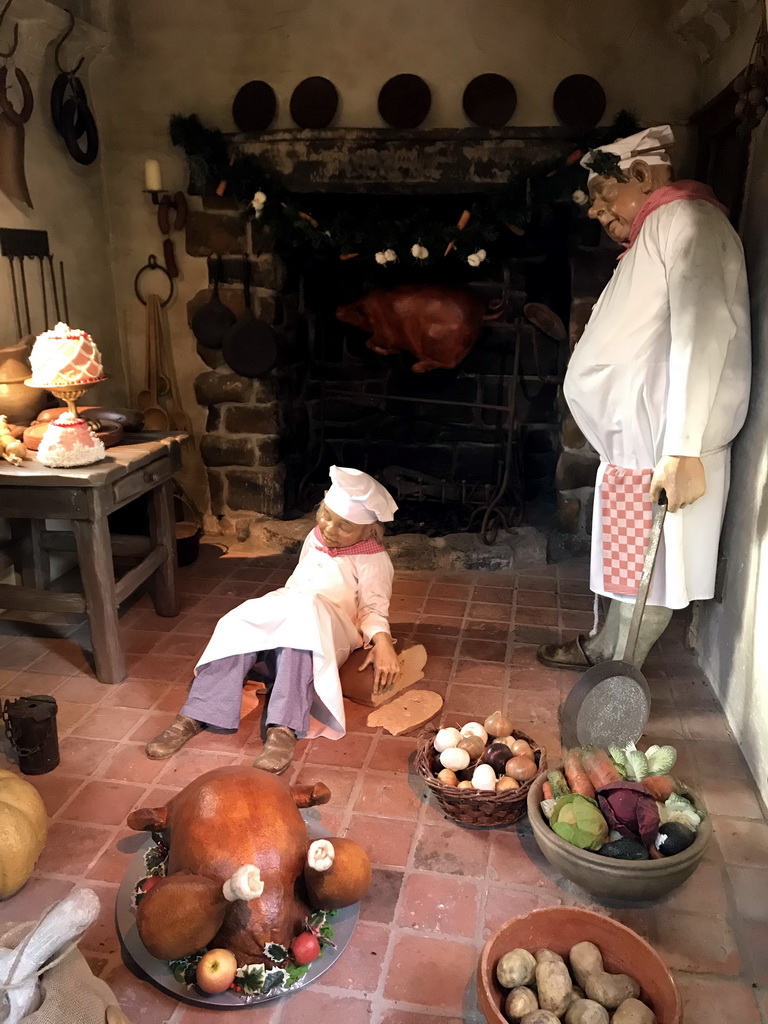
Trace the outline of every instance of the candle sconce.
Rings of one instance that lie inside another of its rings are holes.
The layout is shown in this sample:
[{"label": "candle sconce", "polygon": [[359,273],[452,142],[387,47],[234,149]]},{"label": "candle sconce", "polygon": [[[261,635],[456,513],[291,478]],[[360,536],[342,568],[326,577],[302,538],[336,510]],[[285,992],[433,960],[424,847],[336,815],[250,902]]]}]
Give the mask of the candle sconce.
[{"label": "candle sconce", "polygon": [[146,194],[150,195],[153,205],[159,205],[162,197],[168,195],[167,190],[163,189],[145,189],[142,191]]}]

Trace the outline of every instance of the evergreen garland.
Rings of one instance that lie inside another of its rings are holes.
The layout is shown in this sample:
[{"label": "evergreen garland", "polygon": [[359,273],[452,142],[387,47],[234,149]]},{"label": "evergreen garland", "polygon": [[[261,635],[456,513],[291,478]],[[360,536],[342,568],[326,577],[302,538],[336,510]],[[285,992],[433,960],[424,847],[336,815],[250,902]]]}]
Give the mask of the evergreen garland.
[{"label": "evergreen garland", "polygon": [[427,199],[417,214],[393,220],[390,206],[377,212],[375,200],[367,205],[364,217],[341,205],[318,222],[307,209],[312,197],[292,193],[255,158],[242,150],[222,131],[204,126],[196,115],[174,115],[170,121],[170,139],[186,153],[190,174],[190,192],[221,195],[236,201],[244,216],[271,230],[278,248],[289,253],[299,250],[326,258],[333,255],[340,259],[365,258],[384,264],[395,260],[417,262],[444,256],[478,266],[485,260],[485,249],[507,230],[522,235],[530,225],[551,216],[556,206],[570,202],[574,193],[584,185],[586,171],[579,165],[583,154],[640,130],[634,115],[623,110],[610,126],[585,132],[582,138],[574,140],[574,150],[569,157],[539,161],[513,173],[503,188],[472,196],[458,223],[439,222]]}]

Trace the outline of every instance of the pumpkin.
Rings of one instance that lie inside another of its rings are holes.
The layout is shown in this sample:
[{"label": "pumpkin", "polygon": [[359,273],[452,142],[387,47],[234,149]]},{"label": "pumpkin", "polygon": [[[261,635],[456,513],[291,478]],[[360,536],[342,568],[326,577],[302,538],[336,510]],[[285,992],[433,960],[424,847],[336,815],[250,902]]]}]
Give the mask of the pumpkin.
[{"label": "pumpkin", "polygon": [[13,895],[26,883],[45,845],[47,834],[47,817],[43,802],[37,791],[30,783],[11,771],[0,770],[0,899],[5,899]]}]

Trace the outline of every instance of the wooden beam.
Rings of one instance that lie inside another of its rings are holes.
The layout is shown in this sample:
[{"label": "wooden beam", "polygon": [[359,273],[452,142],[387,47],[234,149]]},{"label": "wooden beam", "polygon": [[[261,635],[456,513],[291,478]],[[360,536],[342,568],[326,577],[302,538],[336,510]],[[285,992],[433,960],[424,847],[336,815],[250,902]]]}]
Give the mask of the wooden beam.
[{"label": "wooden beam", "polygon": [[166,562],[168,555],[165,545],[156,547],[136,566],[127,572],[115,585],[116,596],[118,605],[128,597],[139,586],[144,582],[162,565]]},{"label": "wooden beam", "polygon": [[15,586],[8,584],[0,584],[0,607],[8,610],[21,611],[82,612],[86,610],[85,598],[81,594],[73,593],[58,593],[32,588]]},{"label": "wooden beam", "polygon": [[[145,556],[152,548],[150,538],[144,536],[122,535],[112,534],[111,539],[111,546],[113,555],[120,556],[128,555]],[[73,534],[65,531],[46,531],[42,536],[42,545],[46,551],[76,551],[76,543]]]}]

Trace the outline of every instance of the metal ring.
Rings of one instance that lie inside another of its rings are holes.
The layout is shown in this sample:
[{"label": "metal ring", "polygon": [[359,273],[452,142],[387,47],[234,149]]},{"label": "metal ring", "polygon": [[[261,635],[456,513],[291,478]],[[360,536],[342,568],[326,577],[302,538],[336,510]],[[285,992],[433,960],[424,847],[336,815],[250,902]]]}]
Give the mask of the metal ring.
[{"label": "metal ring", "polygon": [[160,302],[161,307],[166,307],[174,295],[174,285],[172,277],[166,267],[159,263],[155,255],[151,254],[148,258],[148,262],[137,273],[134,282],[134,291],[139,301],[146,306],[147,302],[142,296],[139,290],[139,282],[142,275],[149,270],[157,270],[163,273],[168,279],[170,287],[169,293],[166,299]]}]

